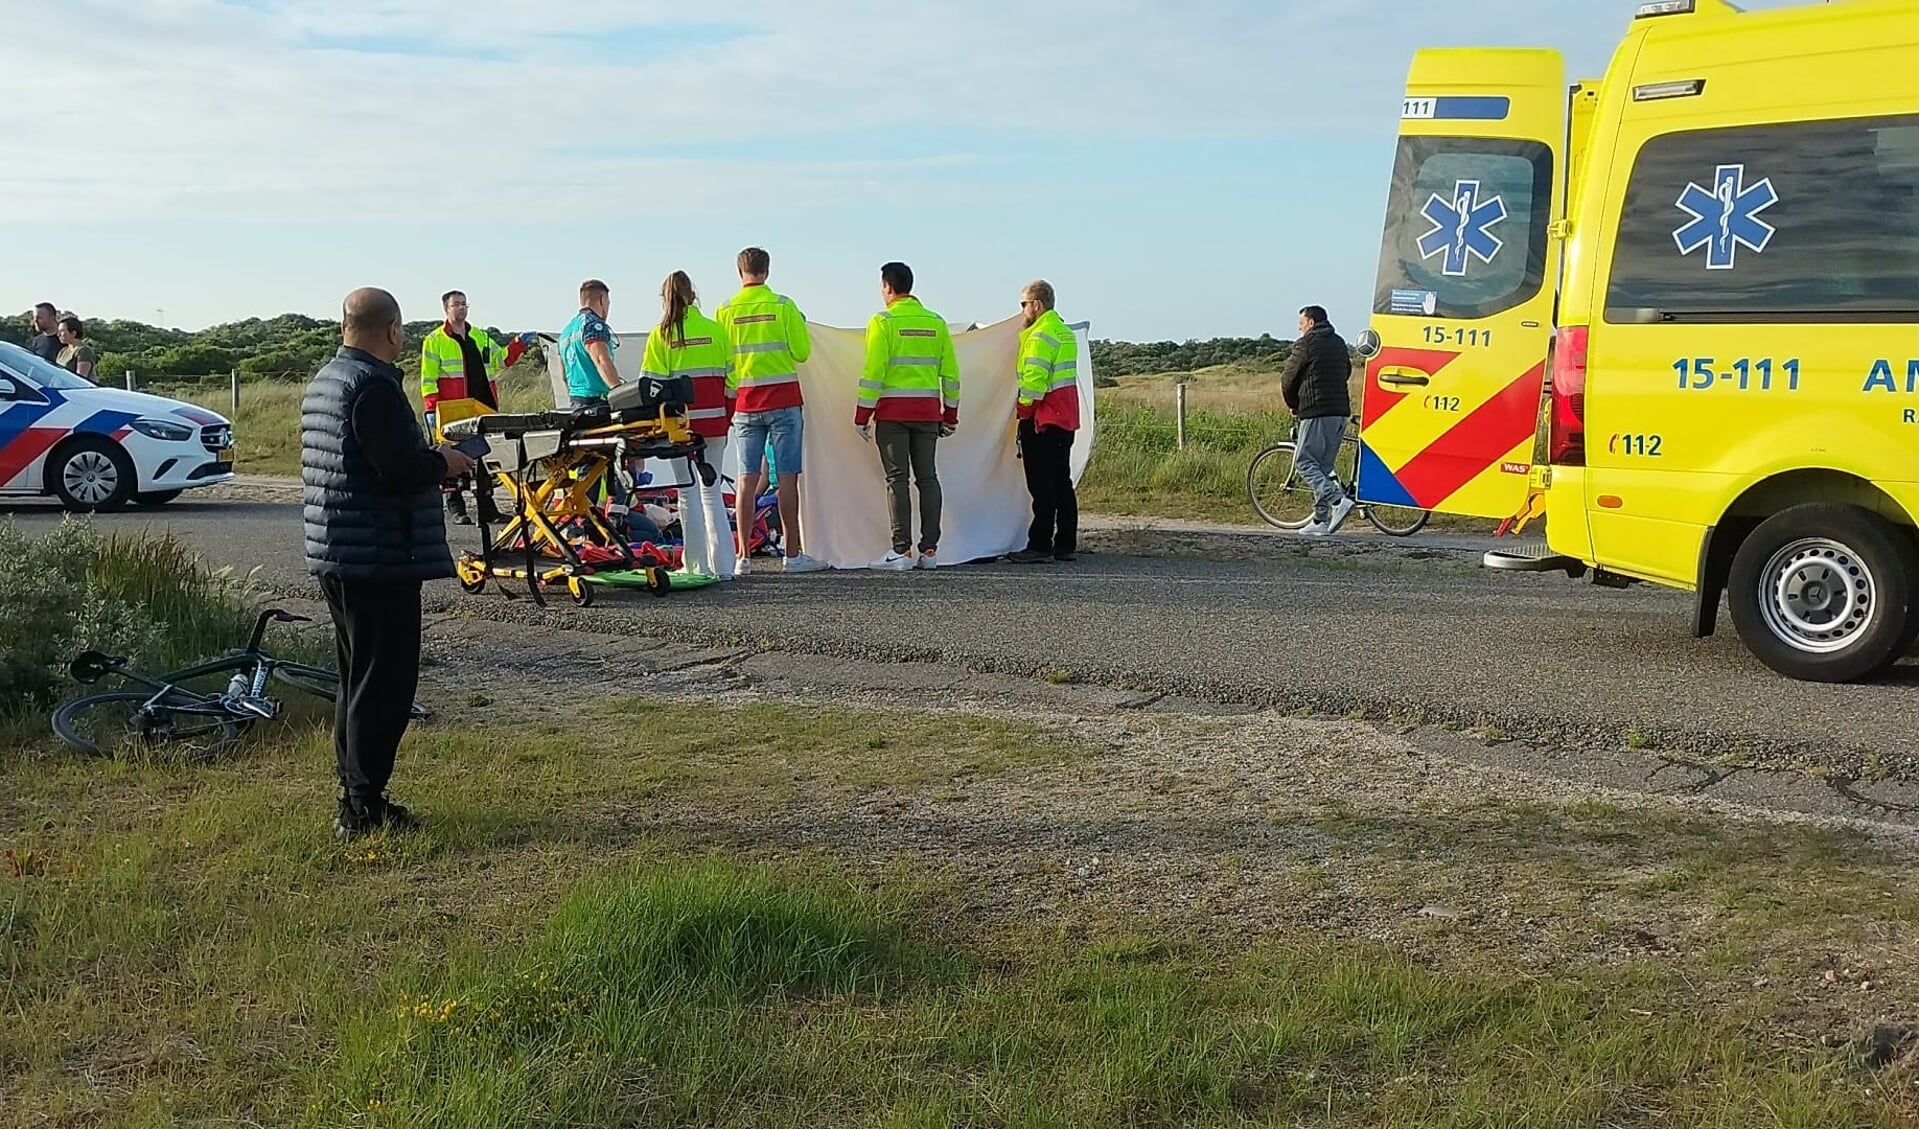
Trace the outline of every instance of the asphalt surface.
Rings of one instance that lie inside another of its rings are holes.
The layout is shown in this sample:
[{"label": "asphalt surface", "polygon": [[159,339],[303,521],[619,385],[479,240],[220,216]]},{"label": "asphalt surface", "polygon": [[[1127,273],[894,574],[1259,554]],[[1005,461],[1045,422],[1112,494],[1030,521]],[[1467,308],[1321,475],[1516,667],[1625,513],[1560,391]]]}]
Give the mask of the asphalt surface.
[{"label": "asphalt surface", "polygon": [[[1696,641],[1688,635],[1689,596],[1645,587],[1612,591],[1568,578],[1491,573],[1476,569],[1477,552],[1459,538],[1419,537],[1355,552],[1350,544],[1302,547],[1296,539],[1258,539],[1274,548],[1273,559],[1223,560],[1099,553],[1067,566],[963,565],[934,573],[765,575],[666,597],[602,590],[594,608],[580,610],[558,592],[546,611],[491,591],[472,597],[450,582],[429,588],[429,605],[494,618],[703,642],[744,642],[782,650],[894,661],[941,661],[986,671],[1064,677],[1229,702],[1455,723],[1571,747],[1648,748],[1763,765],[1831,765],[1842,772],[1919,777],[1919,662],[1910,659],[1879,684],[1837,687],[1798,683],[1775,676],[1746,654],[1723,615],[1716,637]],[[188,539],[213,563],[257,570],[260,582],[286,594],[313,594],[302,556],[298,506],[286,503],[187,497],[162,510],[98,516],[103,532],[164,527]],[[48,504],[0,504],[0,514],[30,530],[51,528],[61,515]],[[456,543],[476,539],[471,528],[456,530]]]}]

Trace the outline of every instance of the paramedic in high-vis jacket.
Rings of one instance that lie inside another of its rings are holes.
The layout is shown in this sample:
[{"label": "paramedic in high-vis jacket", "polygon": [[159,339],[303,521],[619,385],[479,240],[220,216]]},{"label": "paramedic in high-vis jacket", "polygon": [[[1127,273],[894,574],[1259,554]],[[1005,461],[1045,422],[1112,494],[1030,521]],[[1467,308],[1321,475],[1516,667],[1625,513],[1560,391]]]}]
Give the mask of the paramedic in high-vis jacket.
[{"label": "paramedic in high-vis jacket", "polygon": [[[895,571],[936,568],[943,502],[936,464],[938,440],[954,433],[959,423],[960,376],[955,349],[946,321],[913,296],[914,274],[906,263],[890,262],[881,267],[881,292],[886,308],[869,321],[864,362],[853,424],[864,441],[877,441],[889,499],[892,551],[870,564],[873,569]],[[912,484],[917,486],[921,527],[917,558],[914,554]]]},{"label": "paramedic in high-vis jacket", "polygon": [[[422,343],[420,386],[429,438],[435,433],[438,406],[441,401],[472,400],[488,411],[499,411],[498,377],[503,370],[514,365],[537,336],[528,332],[510,340],[504,348],[494,342],[484,329],[468,324],[468,297],[457,289],[442,295],[444,322],[428,334]],[[461,525],[471,524],[460,490],[465,480],[455,479],[442,485],[448,520]],[[483,472],[478,491],[483,520],[493,524],[503,521]]]},{"label": "paramedic in high-vis jacket", "polygon": [[1300,337],[1293,342],[1282,377],[1282,397],[1297,421],[1295,466],[1314,494],[1314,518],[1300,533],[1310,536],[1327,536],[1338,530],[1353,509],[1353,499],[1332,475],[1351,412],[1349,386],[1353,366],[1347,344],[1335,331],[1323,306],[1304,306],[1299,315]]},{"label": "paramedic in high-vis jacket", "polygon": [[1071,473],[1071,453],[1081,417],[1077,375],[1078,341],[1055,309],[1055,288],[1042,279],[1025,286],[1020,303],[1023,328],[1020,336],[1017,403],[1019,449],[1034,512],[1026,547],[1009,558],[1018,564],[1075,560],[1077,528],[1077,500]]}]

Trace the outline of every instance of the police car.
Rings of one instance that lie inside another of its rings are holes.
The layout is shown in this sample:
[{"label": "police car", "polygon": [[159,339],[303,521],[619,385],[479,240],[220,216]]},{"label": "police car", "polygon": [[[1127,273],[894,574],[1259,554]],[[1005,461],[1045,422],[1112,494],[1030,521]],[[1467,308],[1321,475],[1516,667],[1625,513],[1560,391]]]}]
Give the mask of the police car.
[{"label": "police car", "polygon": [[74,512],[113,510],[131,503],[152,506],[169,503],[185,490],[229,481],[233,476],[232,426],[226,419],[201,407],[154,395],[98,386],[13,344],[0,341],[0,496],[51,495]]}]

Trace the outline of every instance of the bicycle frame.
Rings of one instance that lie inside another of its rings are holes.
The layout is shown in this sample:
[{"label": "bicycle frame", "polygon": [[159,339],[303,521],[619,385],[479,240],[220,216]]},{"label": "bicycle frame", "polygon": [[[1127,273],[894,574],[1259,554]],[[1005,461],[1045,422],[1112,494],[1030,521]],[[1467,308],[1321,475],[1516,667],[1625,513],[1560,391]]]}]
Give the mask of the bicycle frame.
[{"label": "bicycle frame", "polygon": [[[69,665],[70,674],[82,684],[94,684],[102,674],[114,674],[129,682],[155,692],[141,707],[145,711],[162,705],[181,712],[232,717],[244,711],[244,716],[268,719],[278,714],[278,708],[268,706],[263,693],[279,661],[261,649],[268,624],[276,622],[310,622],[310,618],[275,609],[266,609],[256,620],[245,648],[222,657],[169,673],[164,681],[130,669],[125,660],[90,651],[75,658]],[[244,670],[249,673],[246,697],[251,705],[241,712],[228,706],[228,694],[206,695],[179,685],[199,678]]]}]

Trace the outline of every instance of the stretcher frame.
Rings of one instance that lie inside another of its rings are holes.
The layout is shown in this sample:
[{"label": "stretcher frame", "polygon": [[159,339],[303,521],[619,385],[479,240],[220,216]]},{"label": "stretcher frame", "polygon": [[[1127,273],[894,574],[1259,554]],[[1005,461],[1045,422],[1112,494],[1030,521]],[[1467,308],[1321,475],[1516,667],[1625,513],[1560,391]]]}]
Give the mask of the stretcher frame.
[{"label": "stretcher frame", "polygon": [[[596,585],[588,579],[598,572],[640,573],[653,596],[664,597],[672,586],[666,567],[640,560],[592,500],[594,495],[622,458],[686,459],[704,480],[716,474],[703,458],[704,441],[689,429],[684,418],[661,408],[655,414],[637,419],[601,422],[578,428],[562,413],[542,413],[550,419],[566,420],[551,428],[531,428],[488,438],[489,447],[500,438],[512,442],[513,463],[487,455],[482,464],[513,497],[516,511],[495,535],[487,522],[484,505],[479,516],[480,552],[463,551],[455,562],[456,574],[464,590],[477,595],[493,580],[523,582],[537,606],[546,606],[545,587],[563,586],[578,607],[591,606]],[[616,555],[610,562],[589,562],[582,557],[570,528],[578,528],[580,538],[608,549]],[[447,425],[455,435],[485,434],[480,423],[461,428],[456,421]],[[502,585],[502,595],[513,598],[513,589]]]}]

